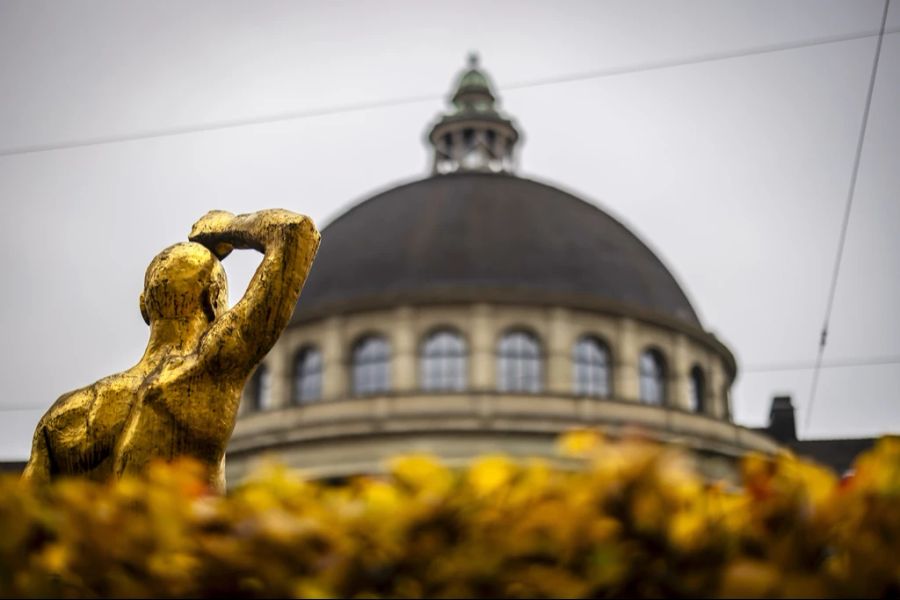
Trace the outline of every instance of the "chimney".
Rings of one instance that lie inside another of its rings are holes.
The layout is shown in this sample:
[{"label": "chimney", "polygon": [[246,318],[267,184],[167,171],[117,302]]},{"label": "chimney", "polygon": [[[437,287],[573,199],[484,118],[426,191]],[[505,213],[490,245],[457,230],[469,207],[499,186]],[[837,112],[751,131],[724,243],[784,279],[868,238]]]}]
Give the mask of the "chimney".
[{"label": "chimney", "polygon": [[778,441],[782,443],[797,442],[795,419],[795,410],[790,396],[776,396],[773,399],[770,411],[770,419],[768,427],[769,434]]}]

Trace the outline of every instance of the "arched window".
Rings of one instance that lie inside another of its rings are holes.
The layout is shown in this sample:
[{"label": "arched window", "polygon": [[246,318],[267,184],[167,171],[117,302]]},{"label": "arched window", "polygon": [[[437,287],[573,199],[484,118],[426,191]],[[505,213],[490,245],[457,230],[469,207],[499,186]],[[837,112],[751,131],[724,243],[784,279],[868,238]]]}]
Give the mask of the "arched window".
[{"label": "arched window", "polygon": [[431,333],[422,346],[420,360],[420,378],[422,389],[429,391],[463,391],[466,386],[466,346],[462,336],[453,331],[444,329]]},{"label": "arched window", "polygon": [[390,348],[388,343],[382,336],[368,336],[357,342],[352,351],[352,391],[354,395],[366,395],[380,393],[390,389]]},{"label": "arched window", "polygon": [[293,368],[293,379],[292,396],[294,404],[303,404],[321,399],[323,365],[321,352],[317,348],[308,346],[301,349],[295,356]]},{"label": "arched window", "polygon": [[260,364],[257,368],[252,380],[252,398],[255,409],[261,411],[271,410],[274,406],[271,391],[271,378],[269,370],[265,364]]},{"label": "arched window", "polygon": [[503,391],[536,393],[541,391],[542,379],[541,351],[539,342],[533,334],[523,331],[513,331],[505,334],[498,345],[498,390]]},{"label": "arched window", "polygon": [[695,365],[690,372],[690,401],[689,410],[692,412],[701,413],[706,412],[706,387],[705,376],[701,368]]},{"label": "arched window", "polygon": [[596,337],[588,336],[582,336],[576,343],[573,350],[574,386],[576,394],[599,397],[608,397],[610,393],[610,356],[608,346]]},{"label": "arched window", "polygon": [[639,362],[640,388],[640,401],[646,404],[663,405],[666,401],[666,371],[664,359],[658,350],[646,350],[640,355]]}]

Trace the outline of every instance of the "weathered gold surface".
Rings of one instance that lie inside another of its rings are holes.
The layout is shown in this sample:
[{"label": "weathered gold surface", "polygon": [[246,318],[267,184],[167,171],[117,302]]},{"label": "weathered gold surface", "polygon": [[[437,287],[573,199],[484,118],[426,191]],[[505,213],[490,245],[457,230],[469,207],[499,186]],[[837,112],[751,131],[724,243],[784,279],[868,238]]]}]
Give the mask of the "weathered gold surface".
[{"label": "weathered gold surface", "polygon": [[[254,368],[274,344],[290,318],[321,239],[310,218],[283,210],[267,210],[239,217],[223,211],[212,211],[195,223],[187,241],[164,249],[148,266],[140,302],[141,314],[150,327],[150,338],[144,355],[134,367],[61,396],[41,419],[34,434],[32,454],[22,477],[39,482],[64,475],[82,475],[97,481],[142,471],[152,459],[190,455],[208,466],[211,485],[224,491],[224,452],[235,423],[241,392]],[[228,311],[227,279],[220,261],[234,248],[259,250],[265,255],[241,300]]]}]

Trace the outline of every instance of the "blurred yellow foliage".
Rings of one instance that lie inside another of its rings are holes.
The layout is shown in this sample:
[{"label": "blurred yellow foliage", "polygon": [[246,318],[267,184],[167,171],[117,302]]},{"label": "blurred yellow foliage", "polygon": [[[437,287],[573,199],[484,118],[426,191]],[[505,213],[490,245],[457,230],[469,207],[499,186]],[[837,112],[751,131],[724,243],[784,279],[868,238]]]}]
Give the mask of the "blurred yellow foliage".
[{"label": "blurred yellow foliage", "polygon": [[485,456],[464,469],[449,469],[432,456],[416,455],[393,459],[385,476],[358,477],[338,486],[308,481],[280,466],[269,465],[224,498],[207,489],[202,469],[192,462],[158,463],[143,476],[105,484],[70,478],[45,487],[27,485],[10,476],[0,480],[0,597],[585,597],[720,597],[897,596],[900,586],[900,438],[885,438],[857,461],[853,476],[841,480],[819,467],[787,454],[770,457],[751,455],[742,460],[743,487],[707,481],[693,470],[686,454],[639,440],[609,441],[595,431],[576,431],[560,440],[560,452],[582,468],[562,470],[537,460],[522,464],[501,456]]}]

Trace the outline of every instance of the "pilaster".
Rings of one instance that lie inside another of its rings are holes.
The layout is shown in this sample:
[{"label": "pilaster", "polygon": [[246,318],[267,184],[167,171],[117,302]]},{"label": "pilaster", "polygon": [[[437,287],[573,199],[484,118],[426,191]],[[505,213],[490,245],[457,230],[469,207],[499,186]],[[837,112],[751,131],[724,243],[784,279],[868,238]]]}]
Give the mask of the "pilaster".
[{"label": "pilaster", "polygon": [[546,388],[550,393],[568,394],[573,392],[572,348],[570,347],[571,333],[571,327],[569,311],[564,308],[557,307],[550,309],[547,345],[547,355]]},{"label": "pilaster", "polygon": [[669,374],[667,383],[671,391],[668,399],[670,406],[686,410],[690,409],[692,392],[690,378],[690,365],[688,353],[688,340],[684,334],[680,333],[675,335]]},{"label": "pilaster", "polygon": [[333,400],[347,395],[348,385],[348,364],[347,349],[343,337],[343,320],[339,317],[331,317],[325,322],[321,348],[323,363],[323,384],[322,394],[323,400]]},{"label": "pilaster", "polygon": [[493,318],[493,308],[486,304],[477,304],[472,308],[469,367],[470,371],[470,389],[481,391],[495,388],[495,374],[496,366],[495,347],[495,328]]},{"label": "pilaster", "polygon": [[616,358],[614,366],[614,393],[617,397],[625,400],[638,401],[639,397],[638,358],[638,351],[636,333],[636,323],[628,317],[622,317],[618,323],[618,347],[613,353]]},{"label": "pilaster", "polygon": [[395,309],[391,344],[392,358],[391,389],[398,392],[408,392],[416,389],[417,369],[416,335],[413,321],[414,315],[413,308],[406,306],[402,306]]}]

